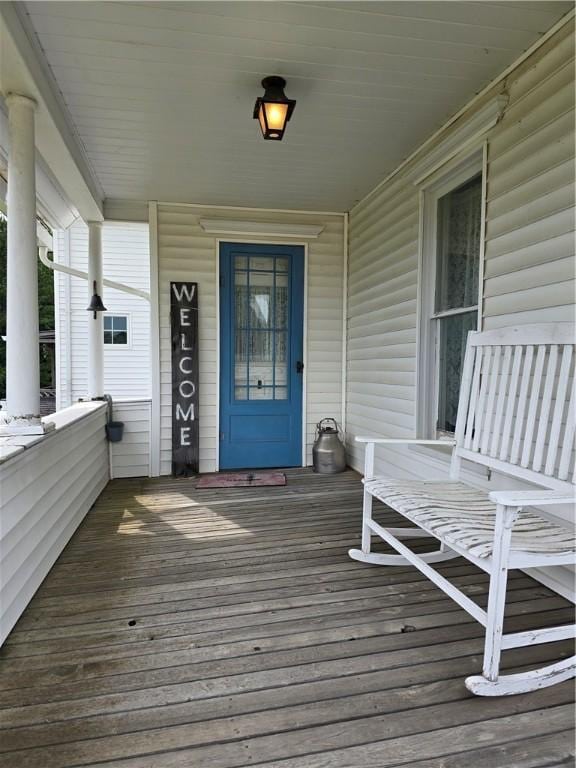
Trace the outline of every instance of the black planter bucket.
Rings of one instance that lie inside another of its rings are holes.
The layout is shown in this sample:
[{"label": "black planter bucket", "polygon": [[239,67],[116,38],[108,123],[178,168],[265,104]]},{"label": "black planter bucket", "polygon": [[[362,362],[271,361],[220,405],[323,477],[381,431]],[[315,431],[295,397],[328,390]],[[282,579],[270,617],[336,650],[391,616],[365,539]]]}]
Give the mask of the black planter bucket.
[{"label": "black planter bucket", "polygon": [[123,436],[124,424],[123,422],[117,422],[111,421],[106,424],[106,433],[108,441],[113,443],[121,441]]}]

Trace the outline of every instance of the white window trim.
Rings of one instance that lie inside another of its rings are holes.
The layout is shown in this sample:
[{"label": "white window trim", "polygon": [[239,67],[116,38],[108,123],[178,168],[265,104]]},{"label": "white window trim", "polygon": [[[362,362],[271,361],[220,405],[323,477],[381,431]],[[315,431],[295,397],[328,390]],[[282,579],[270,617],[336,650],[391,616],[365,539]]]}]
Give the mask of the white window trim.
[{"label": "white window trim", "polygon": [[103,317],[125,317],[127,320],[127,344],[109,344],[103,343],[104,348],[106,351],[113,350],[114,352],[123,351],[132,348],[132,312],[108,310],[110,311],[103,312]]},{"label": "white window trim", "polygon": [[[474,152],[456,164],[452,163],[442,174],[434,174],[428,185],[420,191],[420,221],[419,244],[418,285],[419,290],[418,303],[417,341],[418,345],[417,361],[416,434],[422,438],[449,437],[443,433],[437,433],[439,374],[438,318],[475,310],[478,314],[478,328],[481,328],[482,308],[484,245],[485,228],[484,223],[486,174],[485,169],[485,146]],[[477,304],[470,307],[436,313],[434,309],[435,300],[437,229],[437,203],[441,197],[480,173],[482,178],[481,238],[479,260],[479,292]]]}]

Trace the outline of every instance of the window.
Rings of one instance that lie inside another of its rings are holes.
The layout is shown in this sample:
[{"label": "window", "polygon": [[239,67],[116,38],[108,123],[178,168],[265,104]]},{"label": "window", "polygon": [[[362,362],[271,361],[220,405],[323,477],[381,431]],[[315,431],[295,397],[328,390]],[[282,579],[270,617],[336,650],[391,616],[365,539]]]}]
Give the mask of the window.
[{"label": "window", "polygon": [[476,176],[470,181],[441,197],[437,207],[437,226],[435,316],[438,324],[439,370],[437,430],[453,433],[455,429],[462,366],[468,331],[477,329],[482,182],[481,176]]},{"label": "window", "polygon": [[124,315],[104,315],[104,344],[118,346],[128,346],[128,317]]},{"label": "window", "polygon": [[477,159],[440,182],[432,189],[424,193],[424,221],[422,251],[422,294],[420,342],[420,362],[422,374],[419,378],[419,435],[433,437],[455,432],[462,366],[468,332],[478,328],[478,315],[482,212],[482,177]]}]

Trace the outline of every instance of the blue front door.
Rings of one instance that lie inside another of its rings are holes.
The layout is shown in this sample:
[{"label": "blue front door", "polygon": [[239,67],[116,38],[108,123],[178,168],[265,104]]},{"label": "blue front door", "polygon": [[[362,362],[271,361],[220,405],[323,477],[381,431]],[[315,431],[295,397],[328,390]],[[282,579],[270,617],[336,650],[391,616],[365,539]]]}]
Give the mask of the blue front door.
[{"label": "blue front door", "polygon": [[225,243],[220,246],[221,293],[220,298],[220,371],[220,469],[232,469],[300,466],[302,461],[303,302],[304,280],[304,249],[300,246]]}]

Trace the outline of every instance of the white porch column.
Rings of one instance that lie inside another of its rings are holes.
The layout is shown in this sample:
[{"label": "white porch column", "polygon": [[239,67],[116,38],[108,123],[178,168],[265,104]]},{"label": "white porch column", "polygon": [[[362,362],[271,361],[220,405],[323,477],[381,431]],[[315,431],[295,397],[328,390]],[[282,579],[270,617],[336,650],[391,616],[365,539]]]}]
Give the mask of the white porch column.
[{"label": "white porch column", "polygon": [[35,101],[17,93],[5,97],[8,110],[10,147],[8,162],[7,205],[7,337],[6,384],[7,404],[6,413],[3,417],[1,431],[25,434],[40,434],[45,431],[40,421],[40,390],[38,295],[35,170]]},{"label": "white porch column", "polygon": [[[96,313],[96,318],[90,312],[88,322],[88,397],[93,398],[103,397],[104,392],[104,380],[103,319],[101,313]],[[97,221],[87,222],[89,231],[88,270],[88,304],[95,292],[103,296],[102,232],[102,223]],[[97,286],[94,291],[94,282]]]}]

